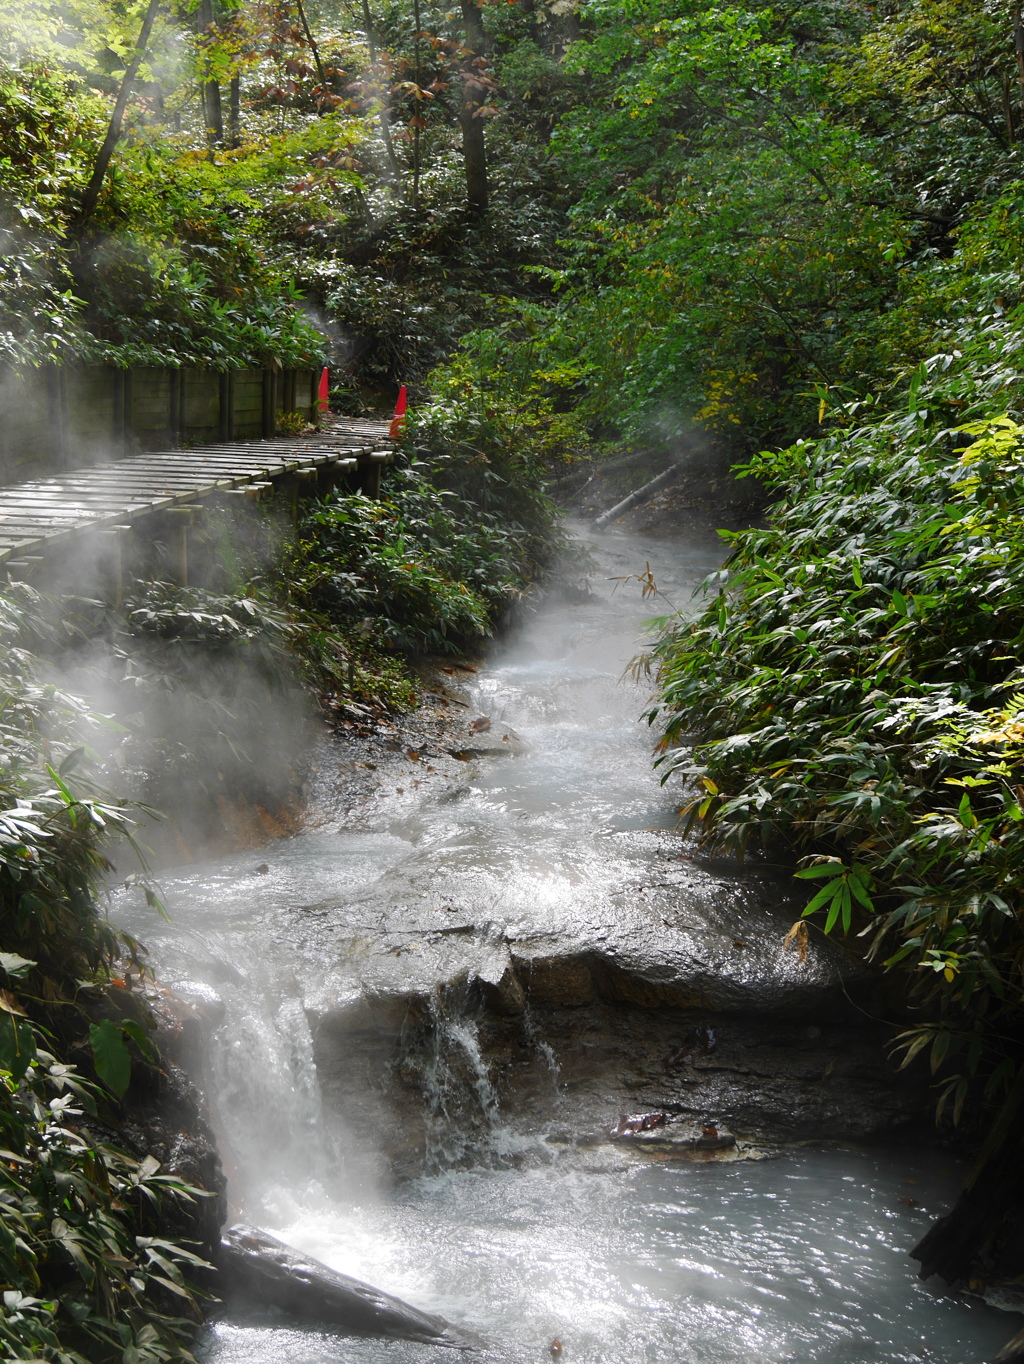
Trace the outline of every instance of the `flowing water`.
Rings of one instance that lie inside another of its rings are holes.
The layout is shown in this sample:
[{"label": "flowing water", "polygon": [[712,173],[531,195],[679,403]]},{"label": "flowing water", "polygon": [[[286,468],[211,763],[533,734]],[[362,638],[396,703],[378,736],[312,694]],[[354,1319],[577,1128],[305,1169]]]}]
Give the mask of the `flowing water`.
[{"label": "flowing water", "polygon": [[[484,1358],[540,1362],[557,1336],[569,1361],[677,1364],[980,1362],[1014,1331],[1016,1318],[947,1296],[915,1279],[907,1251],[956,1194],[958,1173],[945,1158],[900,1150],[802,1150],[771,1161],[725,1164],[581,1162],[572,1152],[524,1138],[502,1109],[473,1021],[449,989],[433,991],[432,1051],[420,1061],[431,1173],[387,1188],[369,1151],[326,1112],[308,1018],[315,1001],[344,999],[383,968],[372,959],[372,938],[394,904],[429,903],[430,914],[474,915],[480,952],[493,940],[585,923],[596,941],[609,936],[609,891],[642,873],[675,821],[673,800],[650,770],[650,731],[637,723],[645,688],[621,677],[645,616],[662,607],[642,603],[637,585],[614,582],[651,564],[667,601],[681,605],[723,554],[713,534],[673,543],[619,533],[594,544],[593,593],[553,593],[493,654],[473,680],[475,706],[523,737],[523,755],[478,765],[459,789],[425,779],[394,793],[374,828],[327,824],[258,852],[171,871],[162,878],[172,923],[162,924],[128,889],[116,897],[117,914],[149,947],[160,978],[208,1007],[217,1024],[203,1073],[237,1212],[319,1259],[478,1333]],[[270,1315],[221,1320],[202,1342],[207,1364],[331,1364],[436,1359],[436,1347],[321,1334]],[[742,889],[724,874],[700,883],[708,900]],[[435,955],[399,969],[444,978],[446,962]],[[534,1040],[558,1088],[559,1058],[540,1034]]]}]

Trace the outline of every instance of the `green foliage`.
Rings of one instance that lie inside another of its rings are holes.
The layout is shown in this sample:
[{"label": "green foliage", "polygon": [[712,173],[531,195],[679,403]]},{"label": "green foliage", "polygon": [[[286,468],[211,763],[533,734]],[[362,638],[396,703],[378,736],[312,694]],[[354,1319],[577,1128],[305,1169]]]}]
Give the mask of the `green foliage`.
[{"label": "green foliage", "polygon": [[36,664],[24,649],[26,611],[33,611],[33,600],[0,597],[0,785],[0,915],[4,949],[32,960],[32,992],[46,1003],[73,997],[81,981],[99,973],[120,944],[112,928],[96,912],[94,893],[108,866],[101,842],[110,834],[130,838],[135,824],[126,808],[101,794],[91,780],[81,734],[99,724],[78,699],[38,680]]},{"label": "green foliage", "polygon": [[991,404],[1021,339],[1007,320],[964,354],[936,357],[911,383],[906,412],[882,416],[754,461],[751,468],[782,491],[767,528],[735,534],[728,566],[709,583],[709,602],[693,622],[671,622],[656,649],[661,690],[649,718],[664,726],[661,764],[698,780],[703,792],[687,801],[685,814],[713,844],[741,854],[750,845],[787,847],[805,859],[798,875],[826,881],[806,906],[808,915],[827,909],[825,929],[863,932],[872,954],[904,974],[928,1021],[903,1036],[908,1060],[928,1045],[934,1069],[956,1058],[963,1067],[944,1084],[960,1112],[972,1081],[991,1096],[1011,1083],[1019,1060],[1016,1041],[1024,996],[1021,968],[1024,760],[1019,644],[1024,634],[1024,427],[1005,415],[950,429],[948,411]]},{"label": "green foliage", "polygon": [[[786,11],[756,1],[722,4],[706,0],[587,0],[583,35],[565,53],[550,151],[566,185],[570,230],[538,272],[557,293],[540,301],[537,347],[574,366],[572,401],[578,422],[594,433],[676,444],[696,425],[733,450],[788,443],[810,428],[822,406],[864,397],[931,355],[941,334],[979,294],[965,251],[954,261],[954,250],[1012,183],[1024,114],[1009,21],[996,1],[916,0],[890,7],[839,6],[815,0]],[[536,61],[522,40],[507,53],[510,87],[528,88]],[[1021,259],[1009,227],[1002,275],[1011,295]],[[499,355],[496,374],[515,374],[517,357]]]},{"label": "green foliage", "polygon": [[[526,272],[545,263],[562,218],[564,192],[543,163],[550,122],[535,93],[540,70],[525,51],[532,44],[549,79],[564,94],[567,84],[550,51],[561,21],[484,8],[489,52],[477,56],[476,74],[493,94],[500,61],[509,53],[508,121],[490,171],[496,212],[485,225],[467,216],[458,116],[468,61],[461,16],[423,3],[419,35],[400,6],[376,15],[375,65],[363,33],[306,32],[293,16],[252,3],[225,7],[202,29],[192,6],[162,15],[129,102],[125,131],[89,222],[76,219],[77,200],[96,160],[110,110],[146,8],[100,0],[13,0],[0,18],[0,71],[10,86],[5,130],[12,145],[31,145],[27,178],[37,199],[51,163],[60,167],[42,214],[2,257],[9,280],[0,304],[13,320],[8,358],[35,362],[61,350],[80,359],[128,364],[307,365],[325,358],[325,332],[334,338],[333,364],[362,385],[423,378],[468,329],[487,323],[494,298],[505,293],[544,294],[546,285]],[[215,87],[222,111],[211,126],[204,97]],[[48,84],[60,94],[49,120],[35,117],[49,97]]]},{"label": "green foliage", "polygon": [[60,1063],[24,1024],[25,1048],[17,1068],[0,1066],[0,1133],[5,1156],[0,1171],[0,1276],[4,1284],[0,1337],[7,1358],[48,1360],[58,1364],[161,1364],[193,1360],[187,1344],[195,1329],[198,1303],[185,1275],[205,1263],[184,1247],[150,1234],[166,1202],[191,1203],[194,1193],[176,1179],[159,1173],[159,1163],[150,1156],[139,1162],[106,1143],[95,1129],[96,1091],[69,1065]]},{"label": "green foliage", "polygon": [[103,1019],[99,1023],[90,1025],[89,1033],[95,1068],[99,1077],[118,1099],[123,1098],[131,1079],[131,1057],[120,1026],[111,1019]]},{"label": "green foliage", "polygon": [[[379,502],[360,495],[338,495],[317,506],[306,518],[295,558],[285,572],[301,605],[335,622],[366,621],[365,632],[391,649],[452,652],[489,633],[494,620],[526,586],[531,566],[532,533],[515,522],[451,490],[434,487],[421,464],[389,474],[385,495]],[[520,495],[521,508],[532,510],[529,491]]]},{"label": "green foliage", "polygon": [[554,525],[552,505],[543,488],[553,463],[571,456],[587,439],[569,398],[581,372],[572,359],[561,355],[541,330],[537,308],[522,304],[506,308],[507,319],[487,330],[466,336],[459,354],[431,374],[431,400],[412,411],[405,433],[406,444],[422,454],[435,484],[477,504],[485,513],[499,517],[504,528],[517,541],[517,552],[525,563],[540,563],[549,552]]},{"label": "green foliage", "polygon": [[52,72],[4,65],[0,57],[0,180],[5,188],[0,200],[0,361],[10,364],[60,359],[75,338],[80,308],[72,293],[72,279],[62,244],[66,229],[66,201],[84,167],[96,124],[92,110],[68,103],[68,82]]},{"label": "green foliage", "polygon": [[93,167],[109,114],[103,97],[117,86],[119,64],[134,45],[139,6],[111,7],[102,1],[63,8],[20,0],[0,15],[0,162],[5,188],[0,225],[0,360],[23,363],[74,358],[119,364],[306,365],[323,358],[323,337],[302,312],[294,282],[269,262],[242,216],[251,205],[230,181],[160,139],[136,141],[115,166],[97,219],[84,226],[75,219],[79,194]]},{"label": "green foliage", "polygon": [[[111,867],[104,849],[112,836],[132,840],[134,821],[124,804],[103,793],[94,782],[96,765],[81,740],[101,724],[77,698],[39,680],[41,668],[24,646],[55,635],[29,588],[0,599],[0,940],[0,965],[8,986],[0,991],[0,1270],[5,1290],[0,1315],[0,1336],[6,1356],[93,1364],[190,1360],[185,1344],[194,1329],[195,1301],[181,1267],[199,1262],[188,1250],[151,1237],[162,1201],[189,1202],[193,1194],[178,1181],[160,1174],[156,1160],[136,1161],[105,1142],[96,1108],[102,1094],[63,1059],[90,1036],[97,1074],[117,1099],[127,1088],[132,1063],[124,1035],[152,1054],[142,1029],[105,1020],[88,1027],[87,1006],[97,1003],[115,953],[133,945],[118,935],[98,910],[100,880]],[[177,1305],[168,1312],[167,1294]]]}]

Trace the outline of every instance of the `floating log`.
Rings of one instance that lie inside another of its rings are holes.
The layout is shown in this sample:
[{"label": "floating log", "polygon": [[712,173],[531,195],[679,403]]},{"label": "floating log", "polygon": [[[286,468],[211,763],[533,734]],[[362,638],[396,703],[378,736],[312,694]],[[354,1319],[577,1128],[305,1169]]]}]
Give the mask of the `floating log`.
[{"label": "floating log", "polygon": [[1024,1330],[1021,1330],[1006,1344],[992,1360],[990,1364],[1024,1364]]},{"label": "floating log", "polygon": [[597,518],[593,523],[595,529],[600,530],[636,506],[647,500],[661,488],[668,485],[679,476],[679,468],[674,465],[635,491]]},{"label": "floating log", "polygon": [[440,1318],[422,1312],[399,1299],[337,1271],[301,1253],[267,1233],[246,1224],[236,1224],[223,1233],[218,1256],[218,1266],[228,1292],[277,1307],[304,1320],[319,1322],[361,1335],[410,1340],[461,1349],[472,1349],[475,1343]]}]

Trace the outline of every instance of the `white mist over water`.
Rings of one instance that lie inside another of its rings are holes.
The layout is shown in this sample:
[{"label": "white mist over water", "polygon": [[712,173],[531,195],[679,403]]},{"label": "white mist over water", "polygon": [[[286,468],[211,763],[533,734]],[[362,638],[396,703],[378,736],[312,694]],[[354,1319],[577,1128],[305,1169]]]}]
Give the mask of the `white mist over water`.
[{"label": "white mist over water", "polygon": [[[614,533],[596,545],[595,597],[552,594],[512,637],[500,643],[473,682],[479,712],[516,729],[528,746],[524,756],[482,765],[457,796],[402,792],[377,830],[314,830],[251,854],[181,869],[162,878],[172,921],[167,927],[125,893],[118,913],[150,948],[159,977],[208,1006],[217,1028],[204,1076],[237,1211],[304,1251],[484,1336],[483,1359],[541,1361],[553,1336],[564,1341],[566,1359],[598,1364],[760,1364],[761,1360],[813,1364],[982,1364],[1015,1330],[1015,1318],[957,1300],[915,1280],[907,1251],[956,1194],[958,1174],[938,1158],[901,1151],[806,1151],[764,1163],[629,1165],[548,1147],[519,1169],[502,1163],[520,1141],[499,1104],[474,1026],[449,987],[434,996],[432,1050],[418,1060],[435,1158],[465,1163],[475,1144],[488,1159],[386,1189],[373,1152],[325,1113],[304,1002],[314,996],[353,997],[372,968],[372,945],[390,906],[428,893],[462,907],[478,926],[549,928],[590,918],[612,889],[648,873],[656,844],[624,831],[673,828],[676,802],[650,769],[650,731],[637,723],[647,689],[621,677],[650,608],[634,587],[610,581],[652,564],[662,590],[679,606],[723,555],[713,535],[680,545]],[[324,1335],[269,1317],[217,1323],[203,1345],[207,1364],[406,1364],[437,1357],[437,1347]],[[733,883],[708,877],[708,895],[736,894]],[[457,1072],[463,1087],[457,1120],[448,1111]],[[425,970],[405,954],[402,970]],[[547,1060],[557,1086],[558,1057]]]}]

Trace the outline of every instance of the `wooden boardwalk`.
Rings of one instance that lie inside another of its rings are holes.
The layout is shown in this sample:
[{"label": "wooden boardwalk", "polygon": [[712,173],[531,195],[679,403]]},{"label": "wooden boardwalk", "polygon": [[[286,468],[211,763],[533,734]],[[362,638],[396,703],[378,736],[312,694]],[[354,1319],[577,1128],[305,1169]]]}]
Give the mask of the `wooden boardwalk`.
[{"label": "wooden boardwalk", "polygon": [[47,551],[86,535],[124,532],[146,516],[197,503],[217,493],[256,496],[279,481],[294,491],[301,482],[329,469],[355,471],[361,464],[369,472],[392,459],[387,423],[353,419],[332,419],[324,430],[310,436],[150,452],[0,488],[0,571],[17,572],[46,557]]}]

